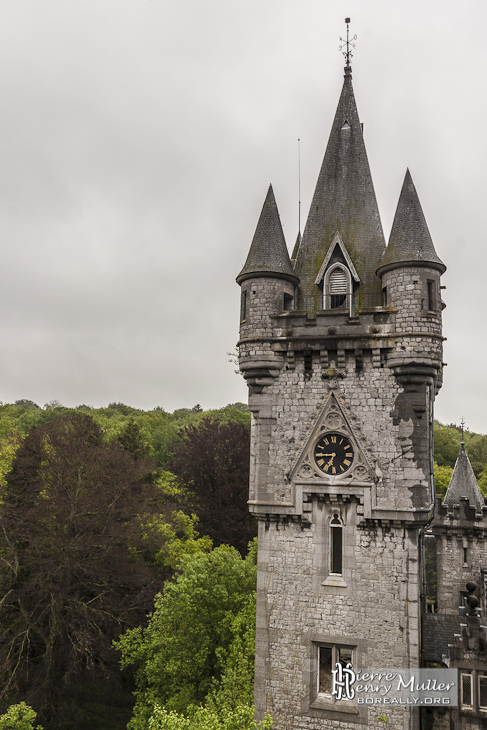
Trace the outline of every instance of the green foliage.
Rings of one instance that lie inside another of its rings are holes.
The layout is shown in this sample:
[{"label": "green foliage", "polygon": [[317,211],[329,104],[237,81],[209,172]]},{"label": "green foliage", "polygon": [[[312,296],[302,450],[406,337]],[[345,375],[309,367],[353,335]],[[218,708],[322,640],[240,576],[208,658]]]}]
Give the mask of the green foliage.
[{"label": "green foliage", "polygon": [[481,471],[481,472],[478,478],[478,484],[481,492],[484,497],[487,497],[487,468],[486,468]]},{"label": "green foliage", "polygon": [[136,697],[135,714],[129,726],[132,730],[145,730],[157,704],[167,711],[184,715],[191,714],[191,709],[206,703],[210,710],[217,714],[225,708],[233,710],[250,699],[252,691],[255,617],[256,545],[252,546],[244,560],[234,548],[223,546],[208,554],[200,553],[183,558],[180,574],[171,582],[166,583],[163,593],[156,597],[154,611],[145,630],[139,627],[125,633],[115,645],[122,653],[122,666],[136,666]]},{"label": "green foliage", "polygon": [[43,730],[42,726],[33,724],[36,718],[37,714],[32,708],[23,702],[10,706],[5,714],[0,717],[0,730],[35,730]]},{"label": "green foliage", "polygon": [[256,723],[253,717],[254,711],[252,706],[240,705],[232,710],[224,709],[219,712],[207,707],[198,708],[190,719],[162,707],[156,703],[153,713],[148,722],[148,730],[272,730],[272,719],[267,715],[262,722]]},{"label": "green foliage", "polygon": [[152,450],[144,433],[139,423],[131,416],[124,425],[117,440],[121,444],[122,448],[133,456],[135,460],[152,457]]},{"label": "green foliage", "polygon": [[174,511],[171,516],[171,520],[167,521],[163,515],[158,515],[146,520],[141,520],[141,529],[142,539],[153,546],[151,562],[164,575],[171,575],[179,566],[185,556],[210,552],[212,548],[212,542],[208,535],[199,537],[195,527],[199,519],[194,515],[187,515],[180,511]]},{"label": "green foliage", "polygon": [[453,468],[449,466],[440,466],[435,461],[434,467],[435,483],[436,493],[444,497],[450,481],[453,472]]},{"label": "green foliage", "polygon": [[434,450],[435,460],[439,466],[446,466],[453,467],[460,451],[461,438],[461,434],[456,428],[445,426],[435,421],[434,438]]},{"label": "green foliage", "polygon": [[35,705],[43,721],[59,714],[60,704],[77,690],[80,680],[105,681],[116,666],[111,640],[119,634],[121,626],[137,625],[150,607],[152,594],[162,586],[161,574],[143,559],[145,546],[136,514],[159,515],[161,510],[161,491],[146,478],[154,464],[135,459],[117,443],[106,444],[100,429],[87,414],[60,414],[43,426],[34,428],[18,449],[6,480],[0,512],[0,670],[0,696],[4,708],[21,697]]}]

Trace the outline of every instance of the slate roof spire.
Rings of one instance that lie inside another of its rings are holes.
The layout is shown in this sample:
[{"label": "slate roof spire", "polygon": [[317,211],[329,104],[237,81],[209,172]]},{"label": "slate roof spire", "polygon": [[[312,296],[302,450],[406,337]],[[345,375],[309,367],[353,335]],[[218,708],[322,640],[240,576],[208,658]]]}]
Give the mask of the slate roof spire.
[{"label": "slate roof spire", "polygon": [[344,83],[302,239],[296,259],[295,270],[301,282],[298,307],[313,312],[320,307],[315,281],[330,246],[338,231],[358,273],[364,292],[371,294],[380,302],[381,292],[381,282],[375,273],[385,249],[385,241],[378,208],[352,85],[351,67],[347,64],[345,68]]},{"label": "slate roof spire", "polygon": [[389,269],[399,265],[416,265],[422,263],[437,269],[442,273],[447,269],[436,253],[433,243],[415,187],[408,168],[406,173],[399,199],[388,245],[377,273],[384,273],[385,267]]},{"label": "slate roof spire", "polygon": [[443,503],[450,506],[459,505],[461,496],[469,499],[470,505],[479,512],[484,505],[484,500],[479,487],[469,459],[465,449],[464,442],[462,441],[459,455],[458,455],[453,472]]},{"label": "slate roof spire", "polygon": [[269,275],[275,275],[297,282],[297,278],[292,267],[272,186],[270,184],[248,255],[244,266],[237,278],[238,284],[254,275],[262,276]]}]

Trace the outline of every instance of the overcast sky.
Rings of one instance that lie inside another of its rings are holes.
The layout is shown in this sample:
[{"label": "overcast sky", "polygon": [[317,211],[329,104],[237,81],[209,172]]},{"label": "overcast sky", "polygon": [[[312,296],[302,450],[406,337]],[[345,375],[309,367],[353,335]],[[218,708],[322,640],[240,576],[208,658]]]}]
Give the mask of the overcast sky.
[{"label": "overcast sky", "polygon": [[56,0],[0,0],[0,238],[3,255],[0,295],[0,401],[29,398],[41,405],[56,399],[69,406],[81,404],[100,406],[118,400],[139,408],[218,407],[247,398],[246,387],[226,357],[238,339],[239,289],[234,280],[244,262],[269,182],[273,184],[288,244],[291,249],[298,230],[297,138],[301,138],[302,216],[305,220],[341,89],[344,62],[338,48],[346,14],[352,18],[351,31],[358,36],[353,61],[353,82],[386,238],[389,234],[406,167],[410,168],[438,254],[449,268],[445,276],[445,383],[435,413],[444,422],[458,422],[463,415],[470,429],[487,433],[486,384],[486,343],[487,184],[485,120],[487,108],[486,47],[487,5],[484,0],[349,0]]}]

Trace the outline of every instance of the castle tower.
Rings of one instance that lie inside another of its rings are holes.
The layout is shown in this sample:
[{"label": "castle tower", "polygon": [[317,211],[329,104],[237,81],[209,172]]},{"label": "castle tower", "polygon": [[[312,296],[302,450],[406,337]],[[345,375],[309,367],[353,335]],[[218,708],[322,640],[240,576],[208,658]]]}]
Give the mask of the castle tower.
[{"label": "castle tower", "polygon": [[[293,254],[294,269],[289,258],[272,190],[268,193],[247,260],[237,279],[243,290],[239,347],[241,370],[248,383],[252,422],[250,508],[259,521],[259,540],[255,704],[258,716],[269,710],[279,730],[321,730],[329,725],[349,730],[375,726],[377,712],[331,696],[331,671],[337,662],[361,668],[419,667],[420,655],[421,532],[432,516],[434,498],[432,470],[433,400],[441,381],[442,345],[439,276],[446,269],[435,252],[414,186],[408,172],[400,198],[389,244],[386,248],[352,84],[351,68],[347,63],[342,91],[304,233]],[[387,712],[390,730],[419,728],[417,712],[401,708]]]},{"label": "castle tower", "polygon": [[[423,657],[425,663],[441,664],[460,669],[460,708],[447,714],[452,717],[449,727],[459,730],[484,727],[487,722],[487,628],[486,624],[487,536],[487,509],[462,440],[460,451],[443,501],[438,496],[434,521],[426,536],[427,570],[434,579],[428,587],[431,601],[429,607],[435,609],[423,616]],[[430,724],[432,730],[444,727],[442,716],[434,712],[435,717]]]}]

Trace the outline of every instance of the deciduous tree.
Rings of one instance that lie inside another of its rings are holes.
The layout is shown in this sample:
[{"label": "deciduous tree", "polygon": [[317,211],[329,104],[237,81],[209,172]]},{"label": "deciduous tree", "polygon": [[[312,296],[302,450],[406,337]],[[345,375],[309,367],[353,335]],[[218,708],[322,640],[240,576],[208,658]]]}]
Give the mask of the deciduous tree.
[{"label": "deciduous tree", "polygon": [[3,503],[0,508],[0,693],[5,705],[21,697],[37,709],[52,729],[61,725],[56,715],[61,697],[73,690],[79,680],[90,676],[92,681],[106,677],[114,661],[110,641],[124,629],[141,623],[161,582],[141,557],[144,546],[138,515],[150,515],[161,508],[157,503],[158,489],[146,478],[153,466],[142,458],[136,459],[117,443],[106,443],[98,426],[86,414],[57,416],[47,425],[33,429],[16,454],[11,472],[7,475]]},{"label": "deciduous tree", "polygon": [[244,555],[248,543],[257,533],[255,519],[248,513],[248,494],[250,449],[250,436],[248,427],[241,423],[229,421],[225,422],[203,418],[200,423],[188,425],[181,431],[172,464],[172,471],[178,476],[186,494],[186,504],[198,514],[200,531],[210,536],[216,545],[229,544],[235,547]]}]

